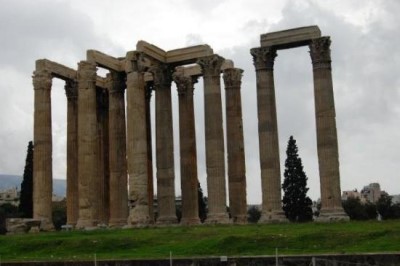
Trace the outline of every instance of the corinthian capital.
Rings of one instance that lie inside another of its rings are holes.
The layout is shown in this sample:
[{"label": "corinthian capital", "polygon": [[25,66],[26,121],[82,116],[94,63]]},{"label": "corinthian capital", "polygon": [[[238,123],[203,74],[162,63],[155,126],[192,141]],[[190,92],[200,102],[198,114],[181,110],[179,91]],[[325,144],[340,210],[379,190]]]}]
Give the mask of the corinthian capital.
[{"label": "corinthian capital", "polygon": [[[129,69],[132,71],[141,73],[146,72],[146,71],[148,67],[148,62],[149,60],[143,52],[134,51],[128,53],[126,59],[127,59],[127,63],[131,65],[130,66]],[[129,72],[131,71],[126,71]]]},{"label": "corinthian capital", "polygon": [[78,82],[86,83],[85,82],[91,83],[96,82],[96,73],[97,69],[95,64],[87,61],[80,61],[78,64]]},{"label": "corinthian capital", "polygon": [[253,57],[253,62],[256,69],[257,70],[265,69],[272,70],[274,65],[274,61],[277,55],[276,50],[275,48],[269,47],[261,47],[259,48],[253,48],[249,51]]},{"label": "corinthian capital", "polygon": [[197,61],[197,64],[199,64],[201,68],[202,72],[204,76],[218,76],[220,75],[221,67],[223,63],[225,60],[224,58],[218,55],[215,54],[213,55],[201,58]]},{"label": "corinthian capital", "polygon": [[124,90],[126,87],[126,74],[122,72],[112,71],[111,70],[109,74],[107,74],[108,86],[107,86],[110,93],[119,93],[124,92]]},{"label": "corinthian capital", "polygon": [[330,68],[331,58],[330,50],[330,46],[331,42],[330,37],[320,37],[322,38],[313,39],[309,45],[310,49],[310,54],[311,58],[314,68],[317,67],[325,67]]},{"label": "corinthian capital", "polygon": [[229,89],[234,88],[240,89],[243,70],[238,68],[228,68],[230,69],[225,69],[223,73],[223,77],[225,86],[225,89]]},{"label": "corinthian capital", "polygon": [[177,86],[178,96],[183,96],[189,94],[193,95],[194,86],[193,86],[197,81],[197,77],[191,76],[186,76],[182,73],[175,72],[172,77]]},{"label": "corinthian capital", "polygon": [[50,90],[52,85],[52,77],[51,73],[48,70],[44,69],[40,69],[42,70],[38,70],[34,71],[33,77],[33,85],[35,90],[44,89]]},{"label": "corinthian capital", "polygon": [[76,99],[78,95],[77,85],[77,81],[75,80],[67,79],[69,80],[66,80],[64,88],[65,88],[65,92],[68,100]]},{"label": "corinthian capital", "polygon": [[155,91],[156,89],[170,87],[171,85],[173,68],[167,64],[160,63],[150,67],[148,71],[153,74],[153,79]]}]

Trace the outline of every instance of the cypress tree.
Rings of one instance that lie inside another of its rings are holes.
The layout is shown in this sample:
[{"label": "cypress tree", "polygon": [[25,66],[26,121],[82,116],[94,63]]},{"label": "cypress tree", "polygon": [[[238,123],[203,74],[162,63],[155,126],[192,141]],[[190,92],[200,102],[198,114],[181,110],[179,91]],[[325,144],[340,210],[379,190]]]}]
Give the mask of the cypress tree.
[{"label": "cypress tree", "polygon": [[285,162],[284,180],[282,187],[284,194],[282,202],[283,202],[283,209],[287,218],[293,222],[304,222],[312,220],[312,201],[307,195],[308,190],[307,185],[307,177],[304,171],[301,159],[298,155],[298,150],[295,139],[291,135],[288,142],[286,154],[287,154],[287,158]]},{"label": "cypress tree", "polygon": [[201,223],[203,223],[207,217],[207,207],[201,186],[200,187],[200,182],[198,182],[198,206],[199,216]]},{"label": "cypress tree", "polygon": [[33,149],[33,144],[31,140],[28,145],[26,160],[23,177],[23,180],[21,184],[20,200],[19,207],[19,211],[24,218],[33,218],[33,154],[34,150]]}]

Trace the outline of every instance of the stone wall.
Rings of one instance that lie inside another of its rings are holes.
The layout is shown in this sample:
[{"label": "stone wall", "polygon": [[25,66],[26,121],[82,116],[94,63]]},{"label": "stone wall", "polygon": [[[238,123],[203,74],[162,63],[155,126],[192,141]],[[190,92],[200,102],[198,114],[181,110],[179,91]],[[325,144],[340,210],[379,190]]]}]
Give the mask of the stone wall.
[{"label": "stone wall", "polygon": [[[73,261],[51,262],[30,262],[2,263],[1,266],[14,266],[18,265],[35,266],[87,266],[91,265],[104,266],[167,266],[171,265],[178,266],[215,266],[219,265],[240,266],[254,266],[258,265],[262,266],[277,265],[275,256],[266,256],[264,257],[245,257],[231,258],[221,257],[201,258],[179,259],[173,259],[172,262],[168,259],[160,260],[138,260],[100,261]],[[283,266],[306,266],[313,265],[313,257],[316,266],[345,266],[356,265],[361,266],[368,265],[391,266],[400,265],[400,253],[396,253],[392,254],[370,254],[348,255],[322,255],[314,256],[310,255],[296,256],[290,256],[278,257],[278,265]]]}]

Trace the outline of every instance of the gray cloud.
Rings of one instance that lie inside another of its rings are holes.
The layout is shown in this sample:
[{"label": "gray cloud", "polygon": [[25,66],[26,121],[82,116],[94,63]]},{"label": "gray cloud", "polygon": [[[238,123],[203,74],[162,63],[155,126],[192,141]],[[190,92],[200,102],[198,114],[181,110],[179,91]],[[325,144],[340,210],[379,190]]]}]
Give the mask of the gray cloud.
[{"label": "gray cloud", "polygon": [[[360,188],[369,182],[377,181],[391,193],[398,193],[399,182],[396,173],[400,172],[400,165],[396,163],[400,146],[396,143],[400,113],[399,103],[400,93],[400,78],[396,73],[400,63],[399,36],[397,27],[400,23],[400,3],[395,0],[368,2],[366,11],[371,13],[363,23],[352,23],[337,9],[333,10],[318,1],[287,1],[279,19],[254,15],[244,19],[241,27],[230,28],[225,26],[221,38],[228,37],[231,31],[238,31],[238,41],[216,52],[229,59],[233,59],[237,67],[244,69],[242,92],[248,185],[248,200],[253,203],[261,201],[260,176],[259,171],[255,74],[249,49],[259,45],[259,35],[265,32],[315,24],[319,25],[323,34],[332,37],[332,61],[341,165],[342,189]],[[27,144],[32,139],[33,115],[33,91],[30,77],[34,68],[35,60],[43,57],[74,67],[79,60],[84,59],[86,49],[97,49],[115,56],[124,56],[125,50],[120,47],[132,47],[142,36],[136,36],[135,27],[147,28],[142,15],[138,21],[119,20],[127,23],[114,25],[118,27],[118,41],[124,33],[130,39],[124,43],[115,44],[112,30],[105,32],[97,26],[100,20],[108,19],[114,27],[112,13],[107,18],[92,13],[105,6],[100,2],[91,9],[82,10],[74,1],[18,1],[4,0],[0,12],[0,68],[2,100],[0,107],[0,148],[0,173],[22,174]],[[311,195],[314,200],[319,196],[319,186],[316,147],[312,71],[308,48],[279,51],[275,66],[275,80],[278,109],[278,121],[280,137],[281,161],[283,166],[287,139],[291,134],[297,139],[300,154],[310,181]],[[54,177],[60,177],[65,169],[65,100],[62,82],[54,80],[53,109]],[[206,40],[214,47],[220,45],[213,35],[207,35],[207,29],[202,28],[209,14],[229,3],[189,1],[185,3],[192,12],[205,20],[198,20],[201,27],[180,33],[183,39],[176,42],[194,45]],[[196,85],[195,98],[199,162],[199,176],[204,189],[205,184],[204,143],[204,126],[202,90],[202,82]],[[152,17],[151,28],[154,32],[152,41],[164,48],[175,44],[167,30],[177,32],[182,21],[174,22],[177,28],[171,29],[170,24],[161,22],[155,23],[156,17]],[[174,101],[176,173],[179,177],[179,158],[177,102]],[[259,9],[267,10],[270,6],[259,1]],[[355,9],[365,1],[353,1]],[[214,31],[221,30],[216,23]]]}]

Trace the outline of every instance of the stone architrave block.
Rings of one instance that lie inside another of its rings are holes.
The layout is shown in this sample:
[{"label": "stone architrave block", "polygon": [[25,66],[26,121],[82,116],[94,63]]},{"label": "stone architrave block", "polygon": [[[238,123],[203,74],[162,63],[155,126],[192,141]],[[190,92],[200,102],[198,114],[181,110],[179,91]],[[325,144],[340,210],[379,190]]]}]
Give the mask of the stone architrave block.
[{"label": "stone architrave block", "polygon": [[166,63],[175,63],[186,64],[195,63],[197,60],[199,58],[212,55],[214,53],[213,52],[212,48],[208,45],[198,45],[194,46],[171,50],[166,53]]},{"label": "stone architrave block", "polygon": [[303,27],[273,32],[260,35],[260,39],[261,47],[269,47],[273,46],[277,49],[286,49],[306,45],[313,39],[320,38],[321,36],[321,32],[318,26],[306,26],[308,27]]},{"label": "stone architrave block", "polygon": [[99,66],[107,69],[116,71],[121,72],[125,70],[125,63],[124,61],[98,51],[94,50],[87,50],[87,60],[95,63]]}]

